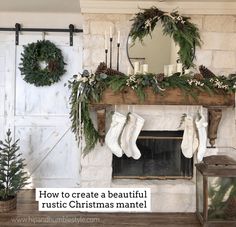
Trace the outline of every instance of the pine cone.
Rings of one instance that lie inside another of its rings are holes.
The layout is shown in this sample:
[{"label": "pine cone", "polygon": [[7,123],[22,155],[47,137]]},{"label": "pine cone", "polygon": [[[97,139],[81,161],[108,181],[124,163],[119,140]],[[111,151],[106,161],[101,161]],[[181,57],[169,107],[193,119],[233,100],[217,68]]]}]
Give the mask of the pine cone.
[{"label": "pine cone", "polygon": [[95,71],[95,75],[98,75],[102,73],[106,74],[110,76],[116,76],[118,75],[122,76],[126,75],[116,70],[110,69],[112,68],[107,68],[106,64],[103,62],[101,62],[97,68],[96,73]]},{"label": "pine cone", "polygon": [[199,67],[200,74],[201,73],[204,78],[209,78],[207,79],[212,78],[216,77],[216,75],[207,68],[205,66],[201,65]]},{"label": "pine cone", "polygon": [[203,75],[199,73],[195,73],[193,78],[200,81],[204,79]]},{"label": "pine cone", "polygon": [[226,216],[229,218],[236,218],[236,197],[233,196],[229,197],[229,198],[226,205],[225,212]]},{"label": "pine cone", "polygon": [[101,62],[98,66],[96,70],[95,75],[98,75],[102,73],[106,73],[105,72],[107,69],[107,67],[105,63],[103,62]]},{"label": "pine cone", "polygon": [[158,82],[162,82],[164,79],[164,73],[159,73],[158,75],[157,73],[155,77]]},{"label": "pine cone", "polygon": [[122,76],[126,75],[116,70],[110,69],[112,68],[107,68],[106,72],[104,72],[108,75],[113,76],[120,75],[118,76]]}]

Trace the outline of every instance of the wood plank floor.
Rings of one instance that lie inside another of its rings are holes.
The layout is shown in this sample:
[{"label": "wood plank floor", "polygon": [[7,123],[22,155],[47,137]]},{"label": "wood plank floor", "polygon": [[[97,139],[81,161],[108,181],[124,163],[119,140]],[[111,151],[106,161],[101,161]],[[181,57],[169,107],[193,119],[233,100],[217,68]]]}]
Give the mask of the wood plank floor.
[{"label": "wood plank floor", "polygon": [[0,227],[24,227],[33,227],[37,226],[48,227],[46,226],[53,227],[55,226],[60,227],[65,227],[67,226],[72,227],[76,226],[83,227],[122,227],[126,226],[133,227],[142,227],[146,226],[153,227],[200,227],[200,225],[195,215],[191,213],[92,213],[70,212],[38,212],[38,205],[35,199],[35,194],[34,190],[24,190],[19,193],[18,200],[17,209],[8,213],[0,213]]}]

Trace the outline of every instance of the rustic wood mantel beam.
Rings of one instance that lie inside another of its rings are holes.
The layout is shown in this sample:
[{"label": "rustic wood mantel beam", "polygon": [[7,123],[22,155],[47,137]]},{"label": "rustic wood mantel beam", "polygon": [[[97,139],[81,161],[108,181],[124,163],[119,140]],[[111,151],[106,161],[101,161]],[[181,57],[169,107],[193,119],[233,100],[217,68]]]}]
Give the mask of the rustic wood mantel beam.
[{"label": "rustic wood mantel beam", "polygon": [[218,108],[210,108],[209,106],[208,111],[208,133],[209,143],[211,144],[211,148],[213,148],[215,144],[215,140],[217,139],[217,135],[218,127],[222,117],[222,109]]},{"label": "rustic wood mantel beam", "polygon": [[102,100],[98,103],[93,103],[91,104],[115,105],[201,105],[206,107],[210,106],[217,107],[225,107],[234,106],[235,102],[234,103],[235,98],[234,94],[217,94],[211,95],[206,92],[202,92],[195,90],[192,91],[195,93],[195,98],[189,94],[185,94],[181,89],[177,88],[172,88],[162,92],[163,93],[154,93],[150,87],[145,90],[146,97],[145,101],[142,102],[136,94],[134,90],[130,88],[127,88],[122,91],[115,92],[111,89],[107,89],[103,94]]},{"label": "rustic wood mantel beam", "polygon": [[235,104],[235,94],[217,94],[211,95],[206,92],[193,91],[196,95],[197,98],[192,97],[191,95],[186,95],[180,88],[169,89],[165,91],[161,94],[155,94],[150,87],[145,90],[146,97],[145,101],[142,102],[136,94],[135,91],[130,88],[127,88],[122,91],[115,92],[109,89],[103,92],[103,97],[99,103],[91,103],[92,108],[97,111],[98,131],[101,137],[100,143],[102,144],[104,143],[105,133],[106,111],[106,107],[112,105],[200,105],[206,107],[208,110],[208,136],[211,147],[214,147],[217,136],[217,132],[218,128],[222,115],[222,109],[228,107],[233,107]]},{"label": "rustic wood mantel beam", "polygon": [[96,105],[92,105],[92,108],[96,111],[97,117],[97,129],[100,136],[99,141],[102,146],[103,146],[105,139],[105,135],[106,119],[106,109],[107,105],[101,105],[103,104],[99,105],[100,104]]}]

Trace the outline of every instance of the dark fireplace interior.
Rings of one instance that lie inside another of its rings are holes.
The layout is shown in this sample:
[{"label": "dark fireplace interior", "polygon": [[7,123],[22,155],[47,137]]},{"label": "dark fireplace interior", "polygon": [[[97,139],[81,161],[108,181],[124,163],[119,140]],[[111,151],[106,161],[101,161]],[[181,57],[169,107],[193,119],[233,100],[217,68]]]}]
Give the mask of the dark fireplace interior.
[{"label": "dark fireplace interior", "polygon": [[141,153],[141,158],[135,161],[133,158],[129,158],[124,154],[120,159],[113,154],[113,178],[127,179],[131,178],[136,179],[179,179],[177,178],[191,179],[193,175],[193,158],[189,159],[184,157],[181,150],[181,144],[183,135],[183,131],[142,131],[139,136],[137,141],[137,145]]}]

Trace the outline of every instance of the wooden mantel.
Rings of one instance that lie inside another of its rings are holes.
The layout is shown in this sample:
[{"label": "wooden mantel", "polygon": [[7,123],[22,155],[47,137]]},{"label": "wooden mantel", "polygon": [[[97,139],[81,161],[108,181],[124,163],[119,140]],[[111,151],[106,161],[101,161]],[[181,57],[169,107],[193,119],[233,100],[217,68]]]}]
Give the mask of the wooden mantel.
[{"label": "wooden mantel", "polygon": [[142,102],[136,94],[135,91],[130,88],[126,88],[121,92],[114,92],[110,89],[104,90],[101,101],[98,103],[91,103],[92,108],[93,108],[97,111],[98,123],[98,128],[99,134],[103,137],[100,142],[103,143],[105,134],[105,120],[106,106],[115,105],[200,105],[206,107],[208,110],[208,137],[210,141],[211,147],[214,147],[215,142],[217,135],[218,126],[220,122],[222,114],[222,109],[228,107],[234,107],[235,103],[235,94],[215,94],[211,95],[205,92],[194,91],[197,98],[193,98],[191,95],[187,95],[182,91],[179,88],[169,89],[159,94],[154,93],[151,88],[147,88],[145,92],[146,96],[145,101]]},{"label": "wooden mantel", "polygon": [[96,105],[102,105],[100,104],[107,105],[201,105],[206,107],[210,106],[219,107],[223,107],[234,106],[235,101],[234,94],[219,94],[209,95],[208,93],[195,91],[197,95],[197,99],[194,99],[191,95],[186,96],[183,91],[177,88],[164,91],[160,94],[153,93],[151,88],[146,89],[145,94],[146,92],[146,98],[144,102],[140,101],[136,94],[134,90],[130,88],[126,88],[121,92],[113,92],[110,88],[103,92],[103,96],[101,101],[97,104],[98,103],[92,103]]}]

